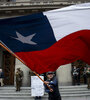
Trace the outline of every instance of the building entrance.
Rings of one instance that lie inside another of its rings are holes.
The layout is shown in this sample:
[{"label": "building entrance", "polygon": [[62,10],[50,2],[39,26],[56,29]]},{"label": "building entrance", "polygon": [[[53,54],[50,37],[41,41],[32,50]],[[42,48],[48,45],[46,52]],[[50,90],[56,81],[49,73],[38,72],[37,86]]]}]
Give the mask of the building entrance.
[{"label": "building entrance", "polygon": [[9,52],[5,51],[3,51],[3,69],[5,78],[4,79],[4,84],[7,85],[14,85],[14,79],[15,65],[15,57],[10,54]]}]

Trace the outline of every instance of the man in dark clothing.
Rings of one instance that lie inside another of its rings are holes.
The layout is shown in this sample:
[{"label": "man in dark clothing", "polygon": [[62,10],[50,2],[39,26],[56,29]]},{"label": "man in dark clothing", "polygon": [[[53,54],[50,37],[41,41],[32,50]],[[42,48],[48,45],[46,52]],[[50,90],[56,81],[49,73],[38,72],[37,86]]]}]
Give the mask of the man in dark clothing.
[{"label": "man in dark clothing", "polygon": [[87,84],[87,67],[84,67],[83,73],[84,83],[85,84]]},{"label": "man in dark clothing", "polygon": [[45,75],[47,75],[47,78],[46,83],[53,89],[49,90],[47,86],[45,84],[45,90],[49,95],[49,96],[48,100],[61,100],[61,98],[58,87],[58,82],[56,78],[55,76],[54,78],[54,73],[53,72],[49,72]]},{"label": "man in dark clothing", "polygon": [[78,66],[77,71],[78,75],[77,80],[78,78],[77,82],[77,85],[80,85],[80,68]]},{"label": "man in dark clothing", "polygon": [[74,66],[72,70],[73,81],[73,85],[76,85],[78,81],[78,74],[76,66]]},{"label": "man in dark clothing", "polygon": [[90,67],[88,67],[87,70],[86,74],[87,72],[87,74],[88,86],[87,88],[90,89]]}]

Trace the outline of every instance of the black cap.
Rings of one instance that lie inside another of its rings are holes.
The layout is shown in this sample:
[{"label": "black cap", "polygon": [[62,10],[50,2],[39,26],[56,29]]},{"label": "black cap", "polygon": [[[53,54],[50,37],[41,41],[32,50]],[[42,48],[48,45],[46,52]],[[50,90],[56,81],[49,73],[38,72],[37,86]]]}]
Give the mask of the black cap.
[{"label": "black cap", "polygon": [[50,74],[54,74],[54,72],[50,71],[51,72],[47,72],[46,75]]},{"label": "black cap", "polygon": [[20,68],[17,68],[17,70],[20,70]]}]

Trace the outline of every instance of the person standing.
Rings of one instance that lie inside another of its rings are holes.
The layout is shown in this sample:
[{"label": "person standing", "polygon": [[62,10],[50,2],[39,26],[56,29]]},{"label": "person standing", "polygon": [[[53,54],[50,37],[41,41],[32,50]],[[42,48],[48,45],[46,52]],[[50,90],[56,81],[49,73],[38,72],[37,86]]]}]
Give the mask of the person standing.
[{"label": "person standing", "polygon": [[4,74],[1,68],[0,71],[0,85],[3,86],[4,85],[3,81],[4,77]]},{"label": "person standing", "polygon": [[73,85],[76,85],[78,82],[78,74],[76,66],[74,66],[72,71],[73,81]]},{"label": "person standing", "polygon": [[50,91],[46,85],[45,86],[45,90],[49,95],[48,100],[61,100],[61,98],[58,87],[58,82],[55,76],[54,77],[54,72],[48,72],[46,73],[47,79],[45,82],[51,87]]},{"label": "person standing", "polygon": [[83,72],[84,84],[87,84],[87,69],[85,65]]},{"label": "person standing", "polygon": [[21,70],[19,69],[21,68],[17,68],[16,75],[16,91],[20,91],[20,88],[22,84],[22,79],[23,75]]},{"label": "person standing", "polygon": [[22,86],[23,76],[23,72],[19,67],[20,77],[21,77],[20,86]]},{"label": "person standing", "polygon": [[88,67],[87,70],[87,75],[88,83],[88,87],[86,88],[90,89],[90,67]]},{"label": "person standing", "polygon": [[80,85],[80,67],[78,67],[77,70],[78,75],[77,76],[77,85]]}]

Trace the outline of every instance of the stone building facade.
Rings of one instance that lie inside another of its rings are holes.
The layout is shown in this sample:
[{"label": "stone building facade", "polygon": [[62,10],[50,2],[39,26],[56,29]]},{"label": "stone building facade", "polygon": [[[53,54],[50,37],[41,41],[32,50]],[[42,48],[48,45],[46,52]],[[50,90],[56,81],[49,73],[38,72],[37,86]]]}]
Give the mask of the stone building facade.
[{"label": "stone building facade", "polygon": [[[0,0],[0,17],[1,19],[4,18],[18,16],[25,15],[38,12],[52,10],[50,9],[55,9],[60,8],[74,4],[83,2],[87,2],[90,0]],[[16,58],[14,57],[4,49],[0,46],[0,68],[2,68],[5,74],[5,79],[4,81],[5,85],[15,85],[15,73],[17,68],[19,67],[23,70],[24,74],[23,82],[23,86],[30,86],[30,76],[33,74],[32,71]],[[56,74],[58,78],[59,82],[60,85],[65,84],[69,84],[67,83],[71,84],[72,83],[72,79],[71,72],[72,68],[71,64],[66,64],[68,65],[61,66],[57,69]],[[30,72],[32,74],[29,74],[29,70]]]}]

